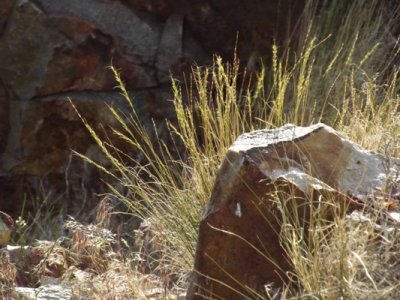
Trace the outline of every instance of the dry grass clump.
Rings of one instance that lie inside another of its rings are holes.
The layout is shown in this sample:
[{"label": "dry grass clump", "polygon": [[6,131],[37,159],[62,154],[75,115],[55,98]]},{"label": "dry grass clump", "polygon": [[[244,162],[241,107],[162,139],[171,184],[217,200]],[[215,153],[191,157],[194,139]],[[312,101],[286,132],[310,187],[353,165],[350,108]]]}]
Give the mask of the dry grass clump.
[{"label": "dry grass clump", "polygon": [[[72,295],[72,299],[160,299],[178,299],[182,294],[182,290],[174,288],[167,284],[162,274],[146,274],[138,270],[139,258],[134,256],[132,249],[127,241],[109,229],[111,217],[113,213],[108,202],[104,200],[99,206],[95,224],[85,225],[71,218],[65,225],[68,235],[54,242],[46,242],[42,241],[32,246],[10,246],[2,250],[0,262],[0,294],[3,299],[12,299],[21,297],[21,292],[14,289],[21,286],[35,288],[49,284],[63,287]],[[39,293],[40,289],[35,289],[35,293]]]},{"label": "dry grass clump", "polygon": [[[132,249],[127,241],[113,233],[108,229],[112,213],[112,209],[107,201],[103,201],[100,205],[96,219],[96,225],[84,225],[72,219],[66,223],[66,228],[70,230],[72,235],[71,240],[69,256],[73,262],[69,268],[63,273],[61,281],[67,284],[71,287],[75,299],[147,299],[152,298],[177,299],[176,295],[183,291],[172,289],[166,282],[166,278],[162,276],[164,274],[151,274],[139,271],[139,267],[142,260],[140,253],[134,255]],[[136,241],[136,248],[143,248],[143,243]]]},{"label": "dry grass clump", "polygon": [[[195,68],[186,82],[172,81],[176,122],[166,122],[171,137],[168,141],[161,139],[158,128],[144,127],[134,109],[134,99],[130,99],[117,70],[112,69],[127,103],[132,110],[131,115],[127,115],[110,106],[110,111],[119,126],[112,133],[133,149],[128,153],[118,149],[86,122],[87,128],[113,167],[106,169],[101,164],[81,155],[86,160],[110,176],[109,188],[114,197],[124,203],[134,217],[143,221],[142,227],[137,229],[135,248],[120,236],[119,232],[110,230],[111,207],[104,201],[99,207],[95,225],[84,225],[71,218],[65,225],[72,235],[63,241],[38,245],[33,252],[37,261],[25,268],[6,257],[0,256],[0,297],[6,298],[18,279],[23,277],[27,285],[35,286],[49,281],[68,284],[71,288],[76,299],[176,299],[181,296],[193,264],[199,222],[202,211],[209,198],[219,166],[228,148],[239,135],[250,130],[278,127],[288,122],[304,126],[323,121],[362,146],[386,156],[388,167],[396,162],[390,157],[400,157],[400,125],[399,72],[394,63],[399,61],[398,39],[392,35],[391,29],[399,23],[399,6],[395,4],[390,12],[379,0],[323,1],[309,0],[303,16],[299,22],[296,39],[288,42],[287,47],[273,46],[271,62],[265,62],[266,67],[244,84],[240,79],[249,77],[235,58],[232,63],[225,63],[217,56],[212,66]],[[398,223],[390,222],[384,206],[352,214],[344,218],[338,214],[328,221],[317,210],[306,232],[302,221],[295,218],[284,204],[280,209],[282,216],[281,242],[291,260],[293,285],[282,294],[266,286],[273,299],[396,299],[399,282],[400,241]],[[51,215],[38,213],[33,219],[37,226]],[[59,227],[56,233],[43,229],[42,233],[52,237],[59,232]],[[336,201],[327,197],[326,203],[334,207]],[[30,253],[23,248],[21,259]],[[396,206],[399,196],[391,195]]]},{"label": "dry grass clump", "polygon": [[11,263],[9,258],[7,254],[5,253],[1,253],[0,256],[0,298],[5,299],[9,298],[15,285],[16,273],[17,275],[16,266]]},{"label": "dry grass clump", "polygon": [[342,277],[330,275],[326,282],[332,282],[332,289],[337,291],[328,295],[333,298],[335,295],[352,299],[396,299],[398,295],[400,267],[399,259],[400,241],[400,225],[398,221],[392,222],[384,220],[389,217],[382,212],[377,211],[373,211],[365,214],[359,212],[355,212],[346,218],[340,226],[345,226],[339,229],[328,243],[329,247],[322,253],[325,258],[325,271],[328,275],[331,267],[335,272],[333,274],[343,274]]},{"label": "dry grass clump", "polygon": [[[320,196],[317,205],[310,202],[305,209],[311,212],[310,217],[306,220],[293,212],[294,196],[286,194],[276,198],[276,202],[279,209],[282,229],[280,239],[293,268],[289,274],[292,289],[288,287],[284,293],[277,294],[273,299],[398,299],[400,262],[399,258],[400,240],[400,221],[391,207],[386,204],[370,206],[366,206],[363,211],[355,210],[343,217],[343,213],[338,210],[338,199],[329,195],[324,197]],[[324,214],[325,208],[329,208],[331,216]]]},{"label": "dry grass clump", "polygon": [[[398,71],[392,64],[398,56],[397,40],[391,34],[390,28],[398,23],[398,6],[391,11],[385,10],[380,1],[325,1],[321,7],[313,0],[309,0],[295,42],[284,49],[273,47],[271,67],[253,76],[252,85],[242,84],[239,78],[245,77],[236,59],[229,65],[216,56],[213,66],[195,68],[186,83],[172,82],[176,122],[167,124],[171,139],[167,142],[158,136],[158,128],[144,128],[134,109],[134,99],[130,99],[117,70],[113,69],[122,93],[132,110],[131,115],[127,115],[110,106],[110,112],[118,123],[113,133],[132,148],[132,152],[122,152],[103,138],[81,117],[106,158],[111,162],[112,168],[106,169],[99,163],[82,156],[88,162],[96,166],[112,178],[109,185],[112,194],[125,204],[133,215],[151,225],[138,231],[142,244],[135,252],[140,259],[131,258],[119,248],[118,238],[100,225],[86,227],[72,220],[68,225],[73,234],[70,252],[79,270],[69,270],[71,282],[77,278],[73,286],[79,297],[95,297],[146,298],[146,292],[152,288],[159,298],[168,298],[168,290],[177,285],[183,287],[193,264],[199,220],[204,206],[209,198],[219,166],[228,148],[241,133],[255,129],[276,127],[288,122],[298,125],[307,125],[322,121],[345,133],[351,139],[365,147],[387,156],[398,156],[400,147],[399,84]],[[368,223],[338,216],[329,222],[317,215],[314,223],[310,224],[309,239],[303,240],[304,228],[294,218],[287,218],[281,236],[281,241],[292,260],[294,289],[285,293],[295,298],[322,299],[376,299],[393,296],[398,285],[397,270],[398,229],[378,231],[376,226],[383,220],[376,210],[366,213]],[[283,215],[289,213],[282,207]]]}]

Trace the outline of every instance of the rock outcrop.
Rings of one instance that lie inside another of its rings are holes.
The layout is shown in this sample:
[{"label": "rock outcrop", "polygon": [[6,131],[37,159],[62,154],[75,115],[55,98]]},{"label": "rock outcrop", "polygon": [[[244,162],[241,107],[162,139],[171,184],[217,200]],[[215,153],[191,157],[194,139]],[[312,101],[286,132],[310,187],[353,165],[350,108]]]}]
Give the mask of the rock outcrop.
[{"label": "rock outcrop", "polygon": [[[262,130],[244,134],[231,146],[221,167],[209,202],[206,207],[200,223],[199,236],[192,280],[187,295],[187,299],[237,299],[246,297],[258,299],[265,290],[265,285],[272,283],[277,287],[287,280],[286,272],[290,270],[290,261],[280,243],[281,221],[282,213],[276,201],[284,201],[285,210],[296,215],[304,221],[303,226],[307,227],[311,208],[318,209],[318,213],[328,220],[333,213],[340,214],[370,205],[383,199],[393,201],[399,201],[400,178],[396,177],[400,171],[400,159],[394,159],[389,163],[387,158],[364,150],[341,136],[338,132],[322,123],[308,127],[297,127],[290,124],[274,130]],[[324,197],[331,197],[338,204],[334,212],[332,206],[322,204]]]},{"label": "rock outcrop", "polygon": [[99,176],[67,181],[82,174],[82,164],[71,158],[71,149],[84,153],[93,151],[94,144],[71,109],[68,99],[72,100],[93,123],[107,127],[112,123],[104,109],[104,101],[124,110],[119,92],[114,89],[116,82],[108,68],[111,63],[120,72],[123,80],[134,99],[134,105],[145,126],[153,127],[152,119],[160,129],[165,119],[174,120],[173,108],[171,104],[170,75],[177,77],[190,70],[193,64],[208,65],[215,53],[231,58],[239,31],[238,54],[245,64],[253,50],[262,51],[268,49],[277,27],[286,30],[286,19],[291,11],[301,11],[302,2],[286,0],[279,6],[272,0],[261,4],[257,1],[221,1],[123,0],[119,1],[99,0],[46,0],[30,1],[2,0],[0,6],[0,115],[0,209],[17,216],[21,211],[22,198],[36,198],[40,184],[47,194],[54,192],[68,202],[75,201],[71,189],[93,189],[100,193],[90,182],[99,182]]}]

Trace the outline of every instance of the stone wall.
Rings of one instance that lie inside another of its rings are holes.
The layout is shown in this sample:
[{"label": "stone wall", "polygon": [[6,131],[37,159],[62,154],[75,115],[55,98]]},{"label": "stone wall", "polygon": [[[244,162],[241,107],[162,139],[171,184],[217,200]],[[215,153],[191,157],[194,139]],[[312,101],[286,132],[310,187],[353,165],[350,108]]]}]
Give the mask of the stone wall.
[{"label": "stone wall", "polygon": [[69,98],[94,127],[109,129],[113,123],[104,103],[111,104],[125,110],[123,99],[115,88],[116,82],[107,67],[112,64],[117,68],[133,97],[136,108],[145,123],[153,119],[160,124],[165,118],[173,120],[174,116],[170,103],[171,95],[169,82],[171,73],[178,77],[189,71],[193,64],[210,64],[215,53],[227,59],[232,58],[235,45],[240,58],[245,65],[253,52],[268,52],[274,36],[283,36],[290,26],[288,16],[295,11],[297,15],[302,6],[301,1],[190,0],[123,0],[119,1],[103,0],[29,0],[25,1],[1,0],[0,8],[0,209],[16,215],[20,212],[22,200],[34,197],[41,188],[44,194],[53,191],[67,202],[78,197],[80,204],[83,188],[89,193],[101,190],[99,175],[93,171],[85,171],[87,167],[81,160],[71,155],[71,150],[93,155],[93,142],[69,103]]}]

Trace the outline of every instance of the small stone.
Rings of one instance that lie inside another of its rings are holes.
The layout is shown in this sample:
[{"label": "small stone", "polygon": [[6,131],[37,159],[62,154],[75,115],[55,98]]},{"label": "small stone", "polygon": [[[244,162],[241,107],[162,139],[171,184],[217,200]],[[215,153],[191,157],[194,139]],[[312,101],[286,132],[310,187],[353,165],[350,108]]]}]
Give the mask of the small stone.
[{"label": "small stone", "polygon": [[40,288],[35,288],[17,287],[15,290],[16,294],[21,298],[18,299],[27,300],[72,300],[72,289],[67,286],[59,284],[48,284],[38,287]]}]

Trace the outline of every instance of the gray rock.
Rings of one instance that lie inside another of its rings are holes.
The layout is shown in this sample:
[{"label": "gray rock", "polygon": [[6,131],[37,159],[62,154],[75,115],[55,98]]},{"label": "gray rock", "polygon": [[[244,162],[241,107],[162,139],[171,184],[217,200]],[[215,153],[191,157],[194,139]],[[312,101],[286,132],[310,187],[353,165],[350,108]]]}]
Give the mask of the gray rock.
[{"label": "gray rock", "polygon": [[183,58],[183,15],[172,15],[167,21],[165,25],[161,38],[160,45],[157,55],[156,62],[156,66],[158,71],[157,75],[160,82],[169,82],[172,70],[170,69],[174,64],[178,64],[179,60]]},{"label": "gray rock", "polygon": [[141,62],[151,62],[156,54],[160,37],[160,24],[147,19],[141,18],[130,10],[117,1],[97,0],[87,0],[83,1],[77,0],[36,0],[35,2],[39,4],[42,10],[51,15],[66,15],[92,24],[97,28],[106,33],[116,38],[121,46],[129,55],[141,58]]},{"label": "gray rock", "polygon": [[2,57],[0,64],[0,76],[6,86],[10,87],[20,100],[26,101],[32,98],[35,94],[35,89],[40,85],[44,78],[47,66],[52,58],[54,48],[61,40],[61,36],[52,30],[46,27],[46,16],[34,5],[30,3],[25,3],[19,5],[11,16],[6,29],[0,41],[0,57]]},{"label": "gray rock", "polygon": [[16,296],[21,297],[17,299],[26,300],[72,300],[72,289],[66,285],[58,284],[48,284],[38,287],[40,288],[33,288],[19,287],[15,288],[15,292]]}]

